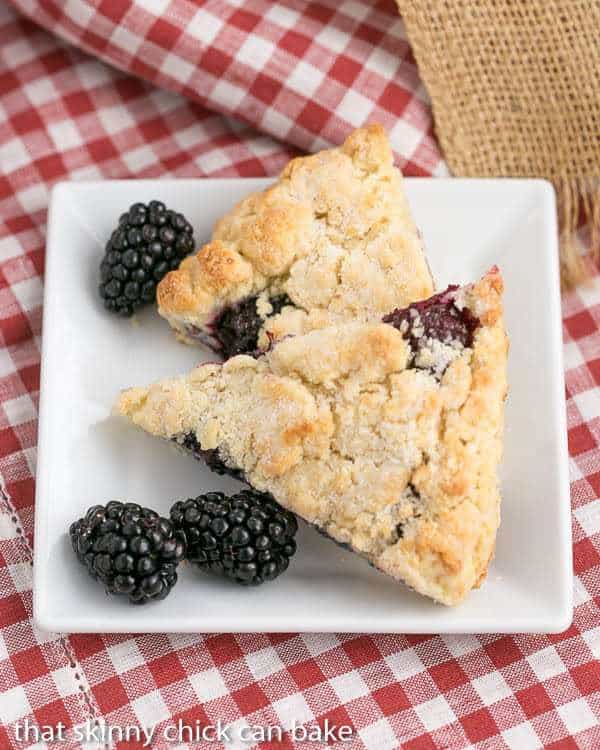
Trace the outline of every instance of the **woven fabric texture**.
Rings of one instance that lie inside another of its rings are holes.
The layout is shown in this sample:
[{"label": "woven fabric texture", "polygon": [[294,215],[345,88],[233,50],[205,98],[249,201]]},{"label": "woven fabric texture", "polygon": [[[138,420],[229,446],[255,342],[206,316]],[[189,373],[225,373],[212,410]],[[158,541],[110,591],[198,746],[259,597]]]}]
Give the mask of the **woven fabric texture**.
[{"label": "woven fabric texture", "polygon": [[565,284],[580,280],[589,268],[579,254],[574,231],[581,217],[592,222],[591,257],[600,260],[600,40],[600,2],[596,0],[535,0],[528,2],[501,0],[438,2],[431,0],[398,0],[424,81],[432,99],[437,135],[452,173],[462,176],[511,176],[542,177],[553,181],[559,193],[562,225],[562,273]]},{"label": "woven fabric texture", "polygon": [[[157,735],[178,722],[212,724],[219,720],[237,729],[252,724],[351,724],[356,732],[351,742],[336,747],[373,750],[527,750],[537,748],[596,750],[600,745],[600,499],[600,281],[565,298],[563,310],[573,513],[575,617],[572,627],[560,635],[477,636],[308,634],[206,635],[62,635],[38,631],[31,619],[34,489],[46,212],[50,186],[62,179],[275,175],[298,148],[320,146],[318,120],[297,118],[316,97],[304,82],[317,79],[328,108],[324,121],[332,140],[375,115],[390,125],[399,161],[409,174],[443,174],[445,169],[430,133],[430,112],[392,2],[161,2],[18,2],[19,6],[64,37],[71,13],[80,31],[70,38],[82,47],[81,35],[97,46],[99,56],[113,44],[129,49],[130,59],[149,66],[135,76],[108,66],[25,20],[0,0],[0,475],[0,750],[24,749],[33,745],[15,737],[15,721],[67,726],[65,743],[35,745],[36,749],[139,750],[139,742],[91,741],[84,745],[74,738],[74,726],[158,724]],[[199,17],[203,23],[188,22],[177,36],[195,36],[184,49],[197,49],[196,73],[207,86],[201,92],[184,90],[177,63],[165,63],[175,75],[163,78],[164,59],[179,52],[171,30],[155,30],[158,17]],[[265,104],[247,89],[266,65],[284,93]],[[153,750],[242,750],[252,744],[153,742]],[[276,68],[255,55],[268,42],[284,53],[285,68]],[[319,746],[293,743],[287,734],[282,743],[258,743],[262,750],[306,750]],[[111,19],[119,7],[125,20],[141,14],[147,21],[134,33],[125,21],[119,30]],[[230,58],[219,74],[210,66],[228,44]],[[239,84],[245,95],[236,100],[219,93]]]}]

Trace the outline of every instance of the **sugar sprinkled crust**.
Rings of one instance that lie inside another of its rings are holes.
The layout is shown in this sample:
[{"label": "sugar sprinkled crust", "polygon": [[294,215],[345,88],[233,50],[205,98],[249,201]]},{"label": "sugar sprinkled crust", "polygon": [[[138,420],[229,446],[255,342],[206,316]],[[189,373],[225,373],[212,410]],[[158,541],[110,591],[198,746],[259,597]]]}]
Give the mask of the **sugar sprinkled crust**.
[{"label": "sugar sprinkled crust", "polygon": [[[216,224],[212,240],[165,277],[157,288],[158,311],[185,341],[191,342],[194,337],[211,344],[211,325],[221,310],[251,296],[257,296],[257,312],[265,321],[258,343],[264,347],[272,336],[276,339],[348,320],[375,320],[394,308],[431,295],[433,284],[403,188],[401,174],[393,165],[393,155],[383,127],[371,124],[352,133],[342,146],[291,161],[271,188],[248,196]],[[284,308],[278,315],[270,316],[268,298],[286,293],[293,304]]]},{"label": "sugar sprinkled crust", "polygon": [[[422,336],[416,352],[405,331],[385,323],[351,323],[285,339],[258,359],[239,355],[222,364],[201,365],[188,375],[124,392],[115,409],[151,434],[179,442],[191,434],[202,450],[217,450],[224,463],[242,470],[248,482],[258,490],[271,492],[280,503],[367,558],[375,566],[435,600],[450,605],[460,602],[485,576],[494,547],[501,505],[496,472],[501,455],[507,348],[501,310],[502,278],[495,268],[479,282],[451,293],[454,306],[467,310],[479,320],[467,347],[448,336],[442,343],[427,339],[425,328],[413,327],[412,336]],[[430,360],[419,363],[418,358],[429,348]]]}]

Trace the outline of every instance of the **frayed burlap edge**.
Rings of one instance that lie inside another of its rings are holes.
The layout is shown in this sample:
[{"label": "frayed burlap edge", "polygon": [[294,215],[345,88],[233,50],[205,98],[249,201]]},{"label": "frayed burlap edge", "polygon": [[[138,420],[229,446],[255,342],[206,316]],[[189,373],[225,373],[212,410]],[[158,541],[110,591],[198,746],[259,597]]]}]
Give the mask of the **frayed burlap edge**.
[{"label": "frayed burlap edge", "polygon": [[460,177],[500,177],[547,178],[556,189],[561,249],[560,260],[562,289],[567,289],[593,275],[600,260],[600,61],[596,31],[600,28],[600,0],[533,0],[524,4],[508,0],[451,0],[397,0],[423,81],[431,98],[436,134],[451,172]]},{"label": "frayed burlap edge", "polygon": [[[560,232],[560,252],[561,284],[564,291],[588,279],[600,263],[600,181],[583,178],[579,179],[562,178],[555,182]],[[584,255],[578,236],[578,227],[583,223],[589,227],[590,235]]]}]

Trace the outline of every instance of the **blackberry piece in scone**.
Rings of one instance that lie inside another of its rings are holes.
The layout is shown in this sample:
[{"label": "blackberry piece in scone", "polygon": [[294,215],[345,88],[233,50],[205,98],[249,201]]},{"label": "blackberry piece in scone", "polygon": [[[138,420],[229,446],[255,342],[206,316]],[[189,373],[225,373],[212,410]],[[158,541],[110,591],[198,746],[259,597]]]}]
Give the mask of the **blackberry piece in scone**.
[{"label": "blackberry piece in scone", "polygon": [[461,288],[453,287],[431,298],[385,316],[385,322],[346,324],[284,339],[259,357],[237,356],[221,364],[203,364],[186,376],[163,381],[146,388],[134,388],[123,393],[115,410],[151,434],[176,442],[220,472],[231,472],[258,490],[271,493],[280,504],[368,559],[373,565],[447,606],[460,602],[485,577],[494,549],[500,505],[497,470],[502,450],[503,403],[506,395],[507,340],[502,321],[502,278],[494,268],[480,282]]},{"label": "blackberry piece in scone", "polygon": [[157,288],[158,310],[186,343],[202,343],[225,357],[267,348],[271,340],[351,320],[377,320],[390,310],[430,296],[434,288],[418,232],[411,215],[400,171],[394,167],[392,151],[383,127],[372,125],[355,131],[340,147],[292,160],[272,187],[246,198],[216,224],[211,241],[164,278]]}]

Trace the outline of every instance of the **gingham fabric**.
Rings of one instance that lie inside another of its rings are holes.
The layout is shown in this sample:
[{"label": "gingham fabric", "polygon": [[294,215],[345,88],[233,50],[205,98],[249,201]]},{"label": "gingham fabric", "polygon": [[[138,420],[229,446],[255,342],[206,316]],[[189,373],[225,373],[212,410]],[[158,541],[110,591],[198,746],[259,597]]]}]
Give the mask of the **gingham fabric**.
[{"label": "gingham fabric", "polygon": [[[296,149],[317,148],[372,116],[390,126],[400,162],[409,175],[445,172],[431,135],[427,103],[391,2],[206,2],[142,0],[136,5],[118,0],[17,1],[19,8],[64,37],[137,76],[116,71],[25,20],[0,0],[0,473],[0,750],[35,746],[15,737],[15,722],[66,726],[64,743],[38,743],[35,748],[140,748],[140,742],[76,741],[75,728],[122,727],[158,724],[155,738],[178,722],[231,725],[233,736],[245,725],[348,724],[354,728],[353,740],[335,747],[374,750],[511,749],[599,749],[600,685],[600,500],[600,280],[564,300],[564,326],[573,511],[575,616],[571,628],[557,636],[239,635],[61,635],[41,632],[31,623],[31,567],[44,238],[48,189],[55,180],[124,177],[275,174]],[[156,738],[154,749],[252,748],[252,742],[167,744]],[[254,744],[266,750],[324,747],[293,742],[287,734],[282,742]]]}]

